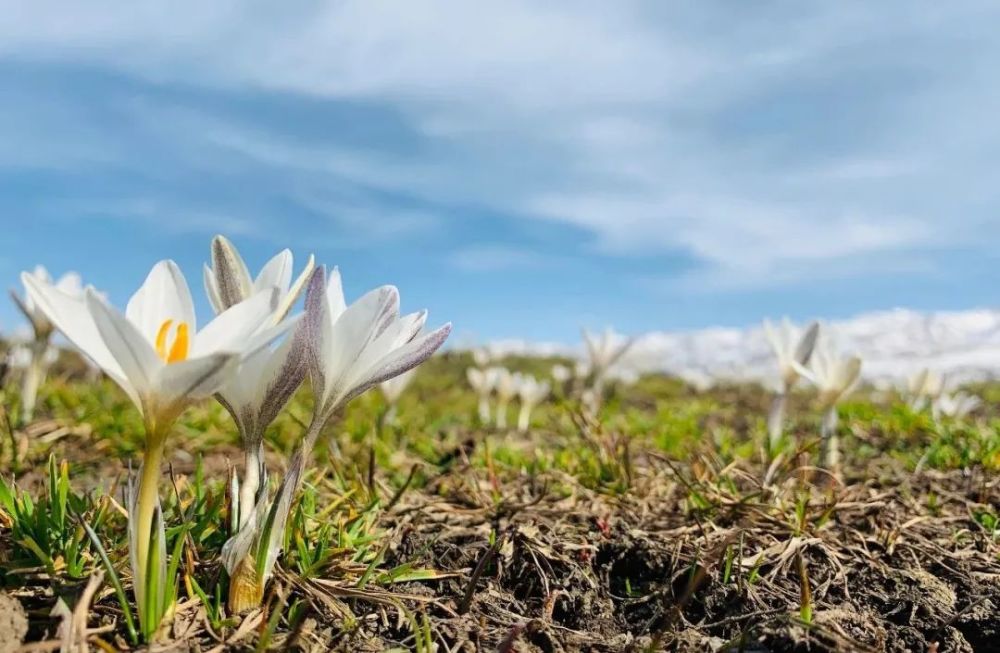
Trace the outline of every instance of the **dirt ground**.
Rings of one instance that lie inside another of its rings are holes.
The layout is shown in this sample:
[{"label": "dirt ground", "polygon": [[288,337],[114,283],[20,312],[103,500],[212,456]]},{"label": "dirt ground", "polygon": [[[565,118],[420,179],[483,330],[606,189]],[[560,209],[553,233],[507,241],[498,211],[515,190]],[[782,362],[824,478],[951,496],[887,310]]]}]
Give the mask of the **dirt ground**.
[{"label": "dirt ground", "polygon": [[[617,491],[593,488],[563,470],[503,470],[470,461],[487,446],[487,434],[469,431],[459,446],[428,469],[424,483],[385,502],[375,525],[382,533],[379,569],[408,564],[437,571],[434,578],[359,590],[356,581],[366,565],[342,561],[307,579],[287,569],[279,573],[266,598],[266,610],[221,633],[212,630],[198,601],[182,597],[168,639],[152,650],[254,650],[268,618],[297,599],[303,611],[292,627],[278,626],[267,644],[270,650],[574,652],[651,651],[915,651],[932,653],[1000,651],[999,479],[979,469],[910,471],[888,455],[866,459],[863,468],[846,468],[839,480],[812,467],[805,451],[768,467],[750,462],[723,462],[707,451],[675,460],[654,449],[627,451]],[[43,575],[7,577],[7,595],[20,601],[31,625],[24,651],[51,650],[60,620],[51,614],[59,594],[72,606],[86,583],[53,583]],[[125,647],[114,595],[106,588],[96,596],[88,621],[94,646]],[[69,437],[60,451],[88,461],[93,480],[121,474],[119,460],[96,460],[83,435]],[[196,561],[200,577],[219,577],[218,562],[206,558]],[[177,474],[191,474],[190,457],[179,451],[173,460]],[[207,463],[222,469],[236,450],[215,453]],[[0,601],[0,629],[19,620]],[[0,551],[10,549],[9,533],[1,532]],[[533,432],[534,447],[552,434]]]}]

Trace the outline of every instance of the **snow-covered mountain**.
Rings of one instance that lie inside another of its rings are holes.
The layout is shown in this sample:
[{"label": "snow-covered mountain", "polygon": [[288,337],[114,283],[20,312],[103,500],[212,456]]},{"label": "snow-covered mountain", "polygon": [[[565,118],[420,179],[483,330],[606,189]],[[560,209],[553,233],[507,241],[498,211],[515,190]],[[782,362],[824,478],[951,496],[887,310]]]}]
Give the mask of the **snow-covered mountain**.
[{"label": "snow-covered mountain", "polygon": [[[954,381],[1000,378],[1000,310],[982,309],[963,311],[925,313],[904,309],[863,314],[849,319],[824,323],[823,332],[834,340],[842,351],[859,354],[864,360],[863,375],[867,380],[879,384],[897,381],[925,367],[947,374]],[[639,336],[624,363],[639,371],[666,371],[699,383],[722,379],[745,380],[770,380],[776,373],[773,354],[760,326],[748,328],[712,328],[683,332],[654,332]],[[529,343],[521,341],[503,341],[490,344],[496,352],[541,355],[562,354],[581,357],[584,349],[551,343]]]}]

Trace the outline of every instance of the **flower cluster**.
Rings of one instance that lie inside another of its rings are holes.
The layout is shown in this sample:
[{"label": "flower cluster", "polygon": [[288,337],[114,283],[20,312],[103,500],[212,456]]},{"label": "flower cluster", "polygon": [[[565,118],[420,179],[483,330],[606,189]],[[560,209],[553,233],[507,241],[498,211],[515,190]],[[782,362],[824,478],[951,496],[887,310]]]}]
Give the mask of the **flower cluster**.
[{"label": "flower cluster", "polygon": [[[339,271],[315,266],[312,256],[293,282],[293,257],[287,249],[270,260],[254,278],[232,243],[219,235],[211,244],[211,264],[204,267],[204,289],[216,316],[199,326],[188,282],[174,261],[158,262],[121,312],[92,287],[82,288],[77,277],[67,277],[54,284],[44,271],[21,274],[27,293],[16,301],[31,322],[42,355],[54,330],[58,331],[122,388],[142,414],[146,435],[144,457],[137,479],[130,479],[127,499],[133,583],[142,632],[147,639],[153,638],[172,607],[167,600],[163,521],[159,505],[158,488],[166,439],[177,417],[192,403],[214,396],[231,414],[243,444],[245,465],[243,479],[231,479],[231,524],[233,535],[223,550],[223,561],[231,576],[230,607],[235,613],[258,605],[280,550],[285,521],[316,438],[339,408],[371,387],[403,375],[431,356],[449,336],[450,324],[425,332],[426,312],[400,315],[398,290],[391,286],[378,287],[349,305],[344,298]],[[262,448],[263,434],[308,376],[316,411],[275,497],[269,496]],[[294,305],[305,289],[305,313],[291,316]]]},{"label": "flower cluster", "polygon": [[517,423],[518,430],[523,432],[528,430],[532,411],[549,396],[552,389],[552,383],[548,381],[541,381],[532,375],[512,371],[500,365],[486,366],[495,358],[484,350],[478,350],[472,355],[476,366],[466,369],[468,383],[478,396],[478,416],[482,424],[490,423],[492,413],[490,403],[491,397],[496,397],[496,406],[494,424],[498,429],[507,429],[507,414],[511,401],[516,398],[520,404]]},{"label": "flower cluster", "polygon": [[800,332],[786,317],[778,328],[768,321],[764,322],[764,333],[777,358],[779,371],[779,387],[768,418],[769,449],[772,455],[776,454],[783,431],[785,407],[789,393],[801,377],[815,386],[819,405],[823,416],[820,431],[822,444],[821,463],[836,474],[839,465],[840,453],[837,429],[838,421],[837,405],[851,393],[860,381],[862,364],[861,357],[840,355],[827,328],[822,330],[816,321]]}]

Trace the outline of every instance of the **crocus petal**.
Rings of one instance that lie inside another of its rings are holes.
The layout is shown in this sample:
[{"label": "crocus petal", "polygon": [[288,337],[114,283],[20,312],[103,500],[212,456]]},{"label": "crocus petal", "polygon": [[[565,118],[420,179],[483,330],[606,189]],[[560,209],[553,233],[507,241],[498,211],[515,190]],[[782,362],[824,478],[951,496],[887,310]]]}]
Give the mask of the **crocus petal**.
[{"label": "crocus petal", "polygon": [[862,362],[859,357],[855,356],[844,362],[839,374],[838,384],[842,390],[842,394],[846,395],[856,386],[860,379],[860,374],[862,366]]},{"label": "crocus petal", "polygon": [[635,338],[629,338],[610,355],[606,363],[606,367],[613,365],[619,361],[631,348],[635,342]]},{"label": "crocus petal", "polygon": [[191,357],[198,356],[211,351],[240,351],[246,348],[248,338],[267,320],[271,313],[272,298],[278,291],[272,289],[255,294],[248,299],[232,306],[218,315],[200,331],[196,334],[191,349]]},{"label": "crocus petal", "polygon": [[427,315],[426,310],[401,317],[387,325],[383,332],[379,335],[363,349],[350,369],[344,373],[348,385],[355,383],[358,375],[366,372],[380,359],[388,352],[395,350],[414,339],[423,328]]},{"label": "crocus petal", "polygon": [[301,384],[306,373],[305,356],[305,339],[301,325],[294,336],[285,339],[275,347],[264,347],[243,360],[237,372],[219,392],[220,399],[240,426],[241,437],[254,439],[263,435],[263,431],[275,418]]},{"label": "crocus petal", "polygon": [[79,274],[75,272],[67,272],[56,282],[55,286],[64,292],[71,295],[80,295],[83,291],[82,280]]},{"label": "crocus petal", "polygon": [[304,333],[300,327],[294,336],[286,340],[267,361],[264,378],[270,380],[261,398],[259,420],[263,424],[271,424],[304,380],[306,372],[306,351]]},{"label": "crocus petal", "polygon": [[278,320],[282,319],[286,316],[305,288],[315,267],[315,259],[313,255],[310,255],[305,268],[288,291],[275,310],[275,319]]},{"label": "crocus petal", "polygon": [[41,281],[52,284],[52,277],[44,266],[39,264],[35,266],[32,274],[37,280]]},{"label": "crocus petal", "polygon": [[426,360],[444,343],[451,331],[451,324],[449,323],[424,336],[418,338],[387,354],[353,383],[351,388],[343,398],[338,401],[336,405],[341,405],[360,394],[374,385],[394,377],[415,367]]},{"label": "crocus petal", "polygon": [[228,375],[232,374],[238,362],[238,354],[218,353],[203,357],[191,359],[161,366],[154,378],[157,399],[165,405],[173,406],[179,402],[201,399],[211,396],[226,382]]},{"label": "crocus petal", "polygon": [[305,339],[306,366],[312,382],[313,392],[316,397],[321,397],[325,395],[326,385],[326,376],[322,358],[323,342],[326,338],[325,330],[328,326],[332,329],[330,322],[329,305],[325,282],[325,267],[319,265],[311,276],[306,293],[305,306],[305,316],[302,327]]},{"label": "crocus petal", "polygon": [[130,385],[140,397],[148,396],[153,386],[153,380],[157,373],[165,364],[159,357],[151,344],[130,320],[108,305],[92,290],[88,290],[85,295],[85,301],[99,333],[105,345],[119,365]]},{"label": "crocus petal", "polygon": [[786,356],[786,346],[780,337],[770,320],[765,319],[763,323],[763,330],[766,338],[781,363],[784,363]]},{"label": "crocus petal", "polygon": [[343,291],[341,275],[338,267],[334,267],[331,271],[329,281],[327,285],[326,297],[332,319],[335,321],[346,309],[346,303]]},{"label": "crocus petal", "polygon": [[205,288],[206,294],[213,309],[216,314],[223,312],[225,308],[219,295],[218,287],[213,273],[210,267],[206,264],[203,265],[203,283]]},{"label": "crocus petal", "polygon": [[320,358],[324,376],[328,383],[320,402],[324,407],[322,411],[327,412],[341,401],[341,397],[350,392],[349,383],[356,365],[370,343],[389,327],[398,312],[398,292],[393,286],[384,286],[371,291],[347,307],[333,325],[325,326],[324,337],[319,344],[321,352]]},{"label": "crocus petal", "polygon": [[395,404],[406,390],[414,377],[416,372],[416,367],[393,378],[388,379],[380,384],[380,388],[389,404]]},{"label": "crocus petal", "polygon": [[593,361],[597,359],[598,355],[598,349],[594,338],[588,330],[584,329],[582,332],[582,337],[583,337],[589,358]]},{"label": "crocus petal", "polygon": [[118,383],[138,405],[138,397],[134,388],[128,380],[122,368],[105,343],[83,298],[70,296],[29,274],[22,274],[22,280],[29,294],[35,303],[74,346],[92,360],[110,377]]},{"label": "crocus petal", "polygon": [[167,320],[172,320],[174,324],[186,323],[190,333],[197,331],[194,308],[189,288],[183,275],[176,263],[170,260],[165,260],[157,263],[152,269],[143,284],[128,302],[125,315],[150,344],[154,341],[161,327]]},{"label": "crocus petal", "polygon": [[801,364],[796,361],[791,361],[791,367],[800,375],[808,380],[812,383],[818,386],[820,385],[820,377],[810,369]]},{"label": "crocus petal", "polygon": [[230,241],[221,235],[217,235],[212,241],[212,254],[213,270],[222,306],[227,308],[239,303],[250,296],[253,291],[253,283],[246,265],[242,258]]},{"label": "crocus petal", "polygon": [[282,294],[286,293],[290,285],[293,268],[293,257],[290,249],[284,249],[267,262],[254,280],[253,287],[256,292],[271,288],[277,288]]},{"label": "crocus petal", "polygon": [[17,293],[12,290],[10,296],[19,310],[31,324],[32,328],[35,332],[36,336],[46,331],[47,328],[52,328],[47,323],[43,316],[39,315],[39,311],[29,304],[31,304],[30,295],[23,300]]},{"label": "crocus petal", "polygon": [[796,361],[803,365],[807,364],[815,348],[819,332],[819,326],[818,322],[812,322],[803,334],[795,350],[794,357]]}]

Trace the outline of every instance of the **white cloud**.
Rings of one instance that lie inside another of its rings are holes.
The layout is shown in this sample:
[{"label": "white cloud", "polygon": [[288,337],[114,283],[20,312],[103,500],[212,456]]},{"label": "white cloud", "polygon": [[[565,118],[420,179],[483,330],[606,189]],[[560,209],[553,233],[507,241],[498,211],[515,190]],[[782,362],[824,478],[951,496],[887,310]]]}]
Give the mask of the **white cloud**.
[{"label": "white cloud", "polygon": [[492,272],[515,269],[533,269],[546,266],[552,263],[552,259],[527,249],[500,244],[483,244],[469,246],[451,253],[450,260],[452,265],[462,270],[472,272]]},{"label": "white cloud", "polygon": [[[1000,135],[993,125],[1000,98],[990,81],[1000,55],[990,27],[1000,15],[989,3],[969,1],[952,5],[851,2],[742,9],[729,3],[591,2],[357,2],[317,2],[301,12],[240,2],[145,4],[42,2],[6,8],[0,31],[0,58],[84,62],[168,85],[183,84],[370,101],[393,107],[430,146],[414,153],[385,154],[321,143],[306,144],[224,121],[200,109],[173,113],[169,107],[139,106],[139,119],[174,127],[177,138],[199,142],[187,164],[197,166],[205,147],[214,154],[205,167],[251,161],[290,179],[285,188],[302,202],[361,227],[378,223],[375,234],[424,228],[440,219],[430,208],[389,219],[358,198],[320,191],[324,186],[351,184],[409,196],[435,207],[461,207],[570,224],[593,234],[598,247],[619,252],[685,252],[701,265],[679,282],[717,288],[780,284],[805,277],[828,278],[861,263],[875,275],[922,249],[978,246],[1000,230],[995,209]],[[495,269],[529,262],[521,250],[491,246],[457,252],[452,263],[466,269]],[[120,143],[110,151],[128,156]]]}]

